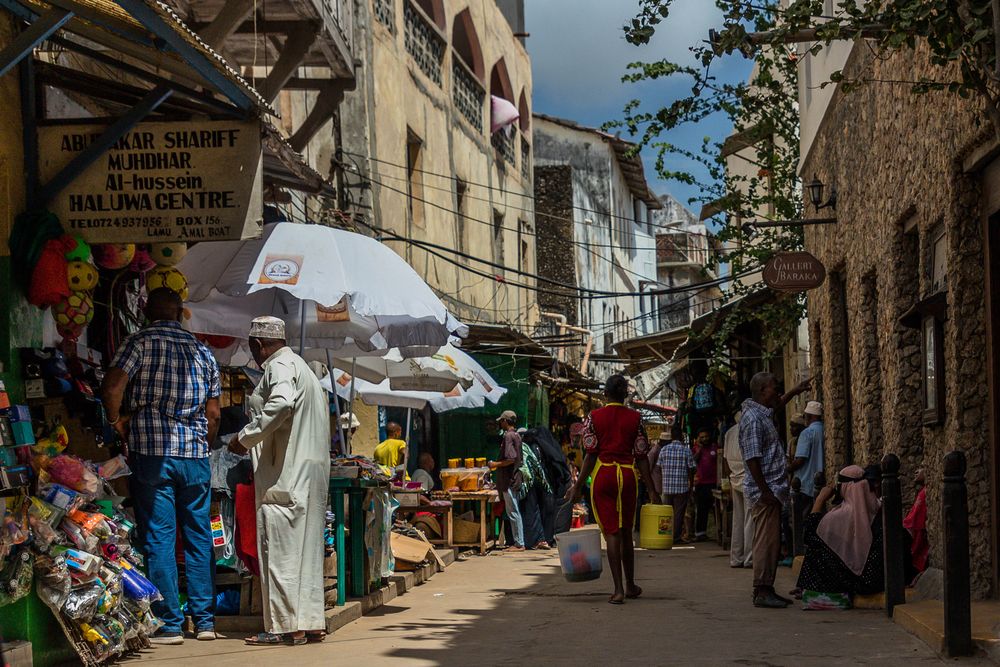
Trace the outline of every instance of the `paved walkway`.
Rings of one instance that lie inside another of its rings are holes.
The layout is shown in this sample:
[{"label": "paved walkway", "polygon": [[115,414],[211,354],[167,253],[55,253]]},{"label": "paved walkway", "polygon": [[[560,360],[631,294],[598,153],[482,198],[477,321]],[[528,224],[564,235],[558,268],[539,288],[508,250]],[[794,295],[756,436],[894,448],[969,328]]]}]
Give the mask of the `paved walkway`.
[{"label": "paved walkway", "polygon": [[[881,665],[992,664],[982,659],[942,661],[925,645],[875,611],[804,612],[799,609],[772,610],[754,609],[750,602],[750,571],[728,568],[728,557],[712,544],[669,551],[637,551],[638,580],[645,590],[644,598],[616,607],[605,603],[611,589],[608,575],[596,582],[569,584],[562,579],[554,552],[531,552],[515,555],[472,556],[372,614],[338,631],[322,645],[259,649],[246,648],[238,638],[157,648],[141,657],[142,662],[167,661],[219,667],[234,665],[345,665],[382,666],[539,664],[754,665],[772,666],[835,665],[844,663]],[[779,592],[791,589],[790,570],[783,568],[779,574]]]}]

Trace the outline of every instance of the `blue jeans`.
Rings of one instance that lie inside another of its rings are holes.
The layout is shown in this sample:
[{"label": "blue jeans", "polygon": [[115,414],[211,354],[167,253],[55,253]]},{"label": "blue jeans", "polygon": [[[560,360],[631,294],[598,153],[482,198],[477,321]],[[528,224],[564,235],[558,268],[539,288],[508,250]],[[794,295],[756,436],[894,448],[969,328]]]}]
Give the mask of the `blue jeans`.
[{"label": "blue jeans", "polygon": [[213,581],[214,559],[210,523],[210,459],[190,459],[132,454],[130,462],[132,471],[131,486],[139,532],[146,563],[148,578],[159,590],[164,599],[152,604],[152,612],[164,622],[163,632],[181,632],[184,619],[179,601],[178,578],[175,553],[177,526],[181,529],[184,547],[184,559],[189,608],[196,630],[214,629],[214,590]]},{"label": "blue jeans", "polygon": [[505,509],[511,528],[515,545],[525,547],[523,523],[518,502],[512,491],[509,489],[503,493]]}]

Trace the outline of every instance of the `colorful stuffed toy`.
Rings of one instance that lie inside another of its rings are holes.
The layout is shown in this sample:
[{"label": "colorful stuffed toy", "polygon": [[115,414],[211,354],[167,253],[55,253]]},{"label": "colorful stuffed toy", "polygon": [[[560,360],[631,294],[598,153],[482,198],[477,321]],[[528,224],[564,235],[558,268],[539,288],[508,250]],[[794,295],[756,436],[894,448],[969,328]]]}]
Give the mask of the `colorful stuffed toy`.
[{"label": "colorful stuffed toy", "polygon": [[144,247],[139,247],[136,250],[133,258],[128,268],[135,273],[144,274],[156,267],[157,263],[152,258],[149,250]]},{"label": "colorful stuffed toy", "polygon": [[63,236],[59,238],[47,241],[33,270],[28,295],[28,301],[38,307],[43,308],[53,305],[70,296],[71,292],[68,282],[68,263],[65,258],[66,253],[71,250],[73,241],[70,237]]},{"label": "colorful stuffed toy", "polygon": [[92,253],[91,248],[79,235],[73,235],[68,237],[75,245],[66,253],[65,258],[71,262],[76,261],[90,263],[92,260]]}]

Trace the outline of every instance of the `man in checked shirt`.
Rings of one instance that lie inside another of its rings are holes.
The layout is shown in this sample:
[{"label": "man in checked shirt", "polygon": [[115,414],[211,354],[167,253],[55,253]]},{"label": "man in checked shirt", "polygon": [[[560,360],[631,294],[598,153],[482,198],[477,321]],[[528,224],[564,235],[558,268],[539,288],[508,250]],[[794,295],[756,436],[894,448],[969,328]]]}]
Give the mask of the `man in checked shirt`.
[{"label": "man in checked shirt", "polygon": [[177,527],[182,533],[189,606],[198,640],[215,640],[213,607],[214,599],[212,568],[213,553],[210,522],[210,479],[209,446],[216,436],[220,415],[220,376],[218,366],[210,351],[180,325],[183,302],[178,294],[163,287],[150,292],[145,310],[148,326],[124,340],[101,387],[108,420],[129,447],[133,501],[149,577],[164,599],[153,604],[152,611],[165,624],[150,640],[157,644],[182,644],[183,638],[175,550]]},{"label": "man in checked shirt", "polygon": [[774,423],[774,410],[783,407],[795,396],[811,389],[811,378],[804,381],[784,395],[779,394],[777,379],[772,373],[761,372],[753,376],[750,383],[751,398],[744,401],[739,426],[739,444],[747,472],[744,478],[744,496],[753,518],[755,529],[752,550],[754,577],[753,603],[755,607],[784,608],[792,601],[777,595],[774,584],[781,546],[780,529],[780,516],[782,504],[787,497],[789,488],[785,450]]}]

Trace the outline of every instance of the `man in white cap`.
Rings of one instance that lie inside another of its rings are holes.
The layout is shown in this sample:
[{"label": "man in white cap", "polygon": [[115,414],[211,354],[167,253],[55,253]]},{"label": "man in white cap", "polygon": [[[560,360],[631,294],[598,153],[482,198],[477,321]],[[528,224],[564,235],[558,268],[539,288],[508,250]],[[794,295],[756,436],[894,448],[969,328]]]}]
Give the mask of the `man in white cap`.
[{"label": "man in white cap", "polygon": [[250,645],[302,644],[309,640],[321,640],[325,635],[323,572],[324,529],[328,495],[330,426],[328,399],[316,376],[303,359],[286,345],[283,320],[270,316],[253,319],[249,335],[251,354],[263,371],[263,376],[248,402],[251,421],[239,434],[231,447],[252,453],[257,513],[257,537],[260,556],[265,632],[245,640]]},{"label": "man in white cap", "polygon": [[797,506],[800,510],[800,525],[812,507],[816,496],[815,479],[816,473],[824,470],[824,454],[823,439],[824,435],[822,417],[822,404],[817,401],[809,401],[804,410],[804,420],[807,425],[798,437],[794,457],[789,465],[789,470],[800,482],[801,501]]}]

